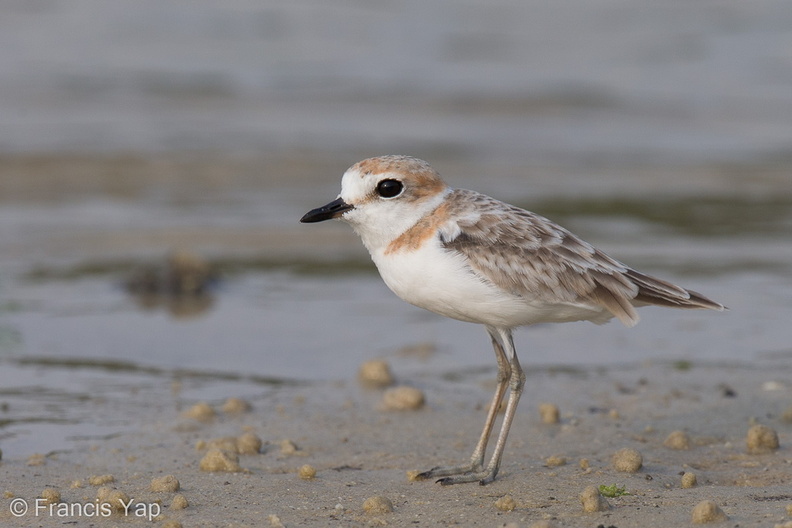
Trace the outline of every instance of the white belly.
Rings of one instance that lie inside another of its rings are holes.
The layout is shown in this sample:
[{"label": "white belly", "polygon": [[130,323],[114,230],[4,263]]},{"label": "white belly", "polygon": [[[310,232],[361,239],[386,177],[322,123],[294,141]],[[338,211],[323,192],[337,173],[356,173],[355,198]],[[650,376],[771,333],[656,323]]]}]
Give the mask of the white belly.
[{"label": "white belly", "polygon": [[429,243],[417,250],[392,253],[387,255],[379,252],[372,257],[384,281],[391,290],[402,299],[414,305],[451,318],[498,327],[510,328],[537,323],[583,320],[602,322],[610,318],[599,310],[577,305],[549,304],[519,296],[502,290],[478,276],[466,265],[464,257]]}]

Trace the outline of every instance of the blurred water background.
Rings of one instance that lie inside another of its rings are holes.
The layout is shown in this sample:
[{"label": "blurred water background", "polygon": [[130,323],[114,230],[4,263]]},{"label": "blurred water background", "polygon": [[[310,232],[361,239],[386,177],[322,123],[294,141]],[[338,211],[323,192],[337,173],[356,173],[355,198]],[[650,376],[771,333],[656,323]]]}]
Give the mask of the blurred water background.
[{"label": "blurred water background", "polygon": [[[6,0],[0,7],[0,444],[7,453],[47,452],[71,439],[117,432],[136,420],[114,410],[131,394],[168,395],[173,380],[184,380],[184,401],[266,393],[280,383],[351,380],[361,360],[387,357],[400,378],[427,384],[464,378],[466,372],[495,372],[488,341],[482,328],[436,317],[398,301],[381,282],[355,236],[344,224],[299,225],[301,214],[336,197],[343,171],[359,159],[392,152],[427,158],[453,186],[472,188],[549,216],[626,263],[707,294],[732,308],[725,314],[646,309],[637,329],[579,324],[539,327],[519,332],[517,342],[524,366],[581,368],[650,361],[725,362],[748,367],[753,361],[774,361],[789,369],[792,253],[792,11],[785,0],[671,2],[569,1],[420,1],[380,2],[297,0],[292,2],[173,0]],[[168,295],[130,295],[130,282],[156,274],[173,250],[194,254],[213,270],[206,292],[195,303]]]}]

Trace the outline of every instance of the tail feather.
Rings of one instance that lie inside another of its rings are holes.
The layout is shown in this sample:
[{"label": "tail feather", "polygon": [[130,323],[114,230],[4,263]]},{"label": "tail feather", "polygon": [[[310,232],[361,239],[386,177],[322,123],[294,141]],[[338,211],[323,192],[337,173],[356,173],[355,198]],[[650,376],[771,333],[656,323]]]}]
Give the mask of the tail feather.
[{"label": "tail feather", "polygon": [[633,300],[634,303],[648,304],[672,307],[694,309],[701,308],[722,311],[727,307],[716,302],[697,292],[679,287],[666,281],[649,276],[630,269],[624,273],[638,286],[638,293]]}]

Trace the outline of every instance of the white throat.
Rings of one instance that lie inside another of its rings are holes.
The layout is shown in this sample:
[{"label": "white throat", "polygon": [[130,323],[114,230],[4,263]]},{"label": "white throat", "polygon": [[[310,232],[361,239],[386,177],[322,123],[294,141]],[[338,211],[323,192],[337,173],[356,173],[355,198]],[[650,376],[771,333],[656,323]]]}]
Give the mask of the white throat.
[{"label": "white throat", "polygon": [[447,187],[443,192],[414,203],[409,208],[397,202],[398,199],[369,202],[346,213],[342,219],[350,224],[355,232],[359,235],[366,248],[373,255],[385,249],[389,244],[415,225],[419,221],[438,207],[452,190]]}]

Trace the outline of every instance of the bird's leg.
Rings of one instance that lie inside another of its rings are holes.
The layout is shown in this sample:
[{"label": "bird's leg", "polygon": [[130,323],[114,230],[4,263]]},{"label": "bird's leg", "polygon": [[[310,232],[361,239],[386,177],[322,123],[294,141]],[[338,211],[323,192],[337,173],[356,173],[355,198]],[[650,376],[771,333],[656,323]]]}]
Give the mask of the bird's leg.
[{"label": "bird's leg", "polygon": [[486,327],[490,335],[498,364],[497,387],[487,414],[486,421],[479,440],[474,450],[469,463],[457,466],[443,467],[436,467],[418,475],[418,479],[427,479],[482,471],[487,444],[497,416],[501,401],[511,377],[511,366],[504,352],[503,347],[499,341],[500,337],[494,328]]},{"label": "bird's leg", "polygon": [[450,476],[437,481],[443,485],[447,485],[468,482],[478,481],[481,485],[485,485],[493,481],[497,475],[510,427],[514,417],[516,409],[524,387],[525,377],[516,355],[510,330],[497,329],[501,336],[501,341],[505,347],[511,370],[509,380],[510,392],[503,421],[494,451],[488,465],[484,471],[473,472],[455,476]]}]

